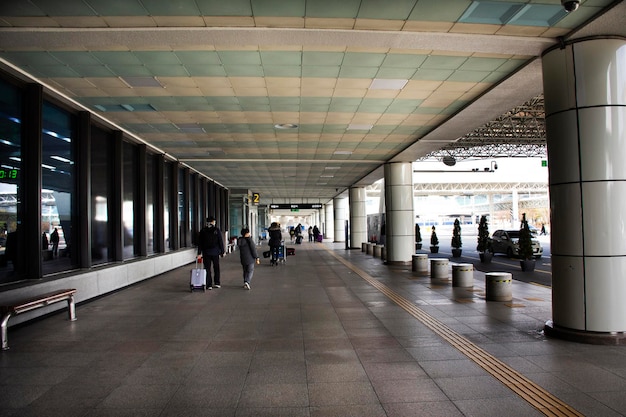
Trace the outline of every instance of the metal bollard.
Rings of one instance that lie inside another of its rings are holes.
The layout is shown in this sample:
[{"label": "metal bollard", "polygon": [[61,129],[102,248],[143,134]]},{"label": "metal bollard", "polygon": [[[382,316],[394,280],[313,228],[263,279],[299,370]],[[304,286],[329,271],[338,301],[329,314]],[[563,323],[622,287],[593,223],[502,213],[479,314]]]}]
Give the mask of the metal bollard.
[{"label": "metal bollard", "polygon": [[373,256],[376,258],[381,258],[382,250],[383,245],[374,245],[373,248]]},{"label": "metal bollard", "polygon": [[362,252],[366,252],[367,248],[367,242],[362,242],[362,249],[361,247]]},{"label": "metal bollard", "polygon": [[431,266],[431,279],[448,279],[449,275],[448,271],[449,267],[449,260],[442,258],[430,258]]},{"label": "metal bollard", "polygon": [[512,301],[512,274],[503,272],[489,272],[485,274],[485,283],[486,301]]},{"label": "metal bollard", "polygon": [[462,263],[458,264],[452,264],[452,287],[473,287],[473,273],[474,271],[473,264]]},{"label": "metal bollard", "polygon": [[367,253],[365,254],[372,255],[373,251],[373,248],[375,244],[371,243],[367,243],[366,252]]},{"label": "metal bollard", "polygon": [[417,275],[424,276],[428,275],[428,254],[413,254],[412,257],[412,270],[413,274]]}]

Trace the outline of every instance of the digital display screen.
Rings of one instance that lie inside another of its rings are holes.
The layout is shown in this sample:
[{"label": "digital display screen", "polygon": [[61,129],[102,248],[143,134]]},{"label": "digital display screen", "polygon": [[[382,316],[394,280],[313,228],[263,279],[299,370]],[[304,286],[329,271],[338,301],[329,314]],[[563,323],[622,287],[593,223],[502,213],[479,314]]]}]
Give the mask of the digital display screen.
[{"label": "digital display screen", "polygon": [[18,169],[4,168],[0,168],[0,180],[7,180],[5,179],[15,180],[18,178],[18,174],[19,170]]}]

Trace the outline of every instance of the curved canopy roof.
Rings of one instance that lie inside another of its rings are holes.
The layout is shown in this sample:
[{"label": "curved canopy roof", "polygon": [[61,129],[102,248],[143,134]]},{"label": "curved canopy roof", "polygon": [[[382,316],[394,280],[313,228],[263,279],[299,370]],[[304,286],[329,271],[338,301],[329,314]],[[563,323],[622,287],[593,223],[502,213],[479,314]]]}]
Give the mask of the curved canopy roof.
[{"label": "curved canopy roof", "polygon": [[[382,176],[382,164],[391,161],[414,161],[438,151],[512,110],[542,95],[540,54],[563,38],[598,34],[625,35],[625,4],[608,0],[582,0],[578,11],[566,14],[558,0],[482,1],[456,0],[174,0],[30,0],[0,4],[0,57],[3,67],[31,76],[147,144],[231,189],[248,189],[261,194],[261,203],[297,201],[324,203],[352,185],[369,185]],[[532,137],[495,137],[496,142],[537,141]]]}]

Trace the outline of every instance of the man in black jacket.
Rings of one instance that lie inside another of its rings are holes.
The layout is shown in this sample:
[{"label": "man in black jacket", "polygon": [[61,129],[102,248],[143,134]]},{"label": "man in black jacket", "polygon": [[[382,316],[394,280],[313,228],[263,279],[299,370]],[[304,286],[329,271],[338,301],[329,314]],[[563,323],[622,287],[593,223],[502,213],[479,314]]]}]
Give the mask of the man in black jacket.
[{"label": "man in black jacket", "polygon": [[[202,256],[204,266],[207,272],[207,289],[220,288],[220,271],[219,258],[224,255],[225,251],[222,233],[216,225],[216,218],[212,216],[207,219],[208,224],[200,231],[198,245],[198,255]],[[211,275],[211,263],[213,266],[213,278]]]}]

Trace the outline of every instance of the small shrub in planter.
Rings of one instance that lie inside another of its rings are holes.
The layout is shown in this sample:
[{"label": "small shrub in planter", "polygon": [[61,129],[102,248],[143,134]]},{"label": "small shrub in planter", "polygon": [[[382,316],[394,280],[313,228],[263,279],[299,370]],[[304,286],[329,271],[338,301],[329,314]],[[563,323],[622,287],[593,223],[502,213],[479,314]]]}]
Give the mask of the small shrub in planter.
[{"label": "small shrub in planter", "polygon": [[520,228],[518,244],[519,246],[518,252],[520,259],[520,265],[523,271],[533,271],[535,266],[535,262],[532,245],[532,235],[528,223],[526,219],[526,215],[527,214],[523,213],[522,220]]},{"label": "small shrub in planter", "polygon": [[421,250],[422,248],[422,239],[420,229],[420,227],[418,223],[416,223],[415,226],[415,234],[416,246],[416,250]]},{"label": "small shrub in planter", "polygon": [[431,238],[430,241],[431,245],[430,247],[431,253],[438,253],[439,246],[438,248],[439,241],[435,230],[435,226],[432,226]]},{"label": "small shrub in planter", "polygon": [[493,256],[491,245],[491,240],[488,227],[488,222],[486,216],[481,216],[478,228],[477,249],[481,262],[488,263],[490,262]]},{"label": "small shrub in planter", "polygon": [[456,219],[454,223],[452,239],[451,238],[452,256],[455,257],[460,257],[462,252],[461,226],[460,225],[459,219]]}]

